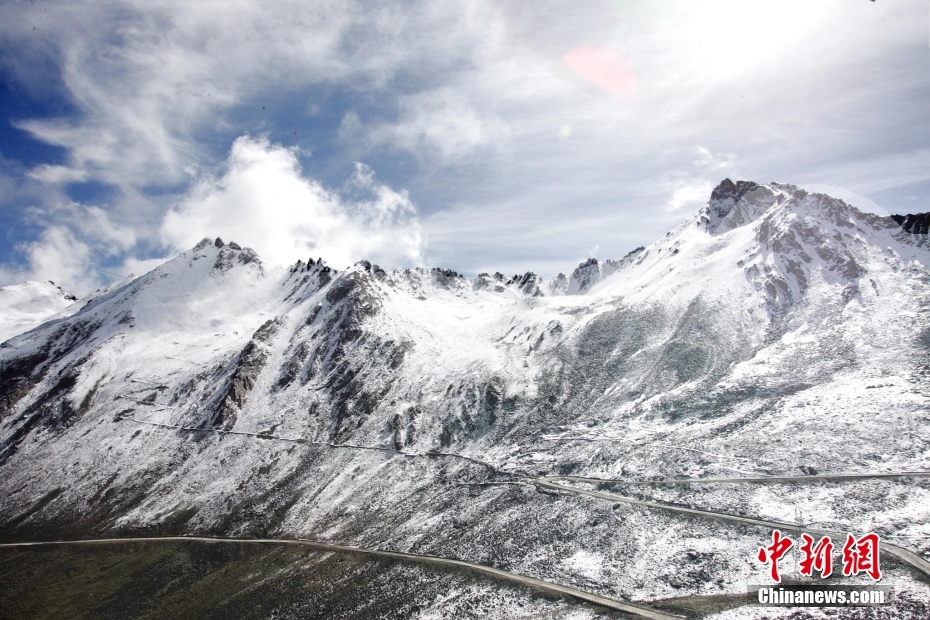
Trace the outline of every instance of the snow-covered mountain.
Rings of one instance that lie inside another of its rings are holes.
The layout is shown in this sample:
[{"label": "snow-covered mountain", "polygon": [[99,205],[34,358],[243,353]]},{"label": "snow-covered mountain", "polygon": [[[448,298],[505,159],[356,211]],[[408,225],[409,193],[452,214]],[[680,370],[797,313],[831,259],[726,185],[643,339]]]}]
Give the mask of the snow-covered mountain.
[{"label": "snow-covered mountain", "polygon": [[[528,484],[497,484],[537,475],[569,475],[632,480],[930,469],[926,375],[930,370],[930,258],[925,235],[902,229],[895,220],[861,212],[841,201],[784,184],[723,181],[705,207],[658,241],[615,261],[586,261],[568,277],[481,275],[471,279],[445,269],[386,270],[365,261],[341,272],[319,260],[299,261],[288,269],[268,268],[250,249],[208,239],[140,278],[111,287],[82,302],[80,310],[10,340],[0,347],[0,520],[5,537],[101,535],[153,532],[288,536],[460,558],[632,600],[739,593],[765,573],[754,555],[767,533],[638,507],[547,494]],[[635,487],[639,497],[845,531],[874,531],[928,557],[930,486],[918,480],[786,486]],[[926,598],[928,588],[903,568],[888,568],[900,593]],[[455,452],[495,465],[497,472],[470,461],[403,456],[427,451]],[[328,447],[326,443],[389,448],[385,451]],[[275,441],[268,436],[320,442]]]},{"label": "snow-covered mountain", "polygon": [[52,282],[42,282],[31,281],[18,285],[0,287],[0,343],[31,329],[66,309],[76,301],[76,297],[64,291]]}]

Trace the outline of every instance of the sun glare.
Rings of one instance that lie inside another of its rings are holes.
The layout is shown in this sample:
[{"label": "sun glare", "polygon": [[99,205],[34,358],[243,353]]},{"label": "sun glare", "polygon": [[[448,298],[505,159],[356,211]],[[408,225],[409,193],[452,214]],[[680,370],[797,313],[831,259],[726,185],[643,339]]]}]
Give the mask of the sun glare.
[{"label": "sun glare", "polygon": [[805,36],[813,36],[826,21],[832,2],[810,2],[803,0],[782,0],[778,2],[761,2],[741,0],[708,0],[683,8],[679,23],[683,26],[683,45],[687,46],[691,59],[702,67],[701,73],[711,72],[715,77],[733,77],[782,52]]}]

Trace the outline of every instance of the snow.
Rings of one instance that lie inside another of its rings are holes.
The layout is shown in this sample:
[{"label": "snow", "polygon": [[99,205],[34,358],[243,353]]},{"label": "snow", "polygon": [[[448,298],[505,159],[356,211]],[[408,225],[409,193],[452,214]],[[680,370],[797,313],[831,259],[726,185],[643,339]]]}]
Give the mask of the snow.
[{"label": "snow", "polygon": [[[473,486],[490,480],[488,470],[470,463],[204,433],[194,434],[135,424],[132,419],[179,425],[203,425],[230,391],[246,350],[260,351],[262,361],[230,428],[239,431],[419,451],[452,451],[489,461],[521,475],[560,473],[606,478],[799,474],[803,465],[823,473],[920,470],[928,467],[928,393],[924,388],[930,338],[930,258],[925,239],[902,232],[891,221],[785,184],[762,185],[727,213],[703,210],[648,247],[621,260],[587,263],[557,286],[542,281],[526,289],[526,281],[457,277],[424,268],[379,274],[364,263],[338,272],[301,264],[293,270],[268,268],[243,251],[203,243],[143,276],[114,284],[49,322],[4,344],[4,359],[24,359],[50,345],[49,373],[37,366],[36,383],[0,423],[0,440],[8,442],[25,419],[39,419],[4,465],[2,516],[21,515],[48,491],[63,489],[44,515],[97,514],[88,499],[112,485],[114,498],[139,496],[137,503],[113,504],[113,531],[162,526],[181,506],[198,508],[183,531],[254,532],[276,517],[274,533],[501,563],[521,572],[633,600],[739,592],[763,574],[752,555],[766,533],[686,519],[640,507],[613,508],[590,499],[546,496],[524,486]],[[832,530],[878,531],[919,552],[930,552],[930,488],[925,481],[874,480],[810,485],[727,485],[692,487],[638,487],[646,498],[793,522],[797,508],[809,525]],[[56,424],[41,400],[69,372],[76,377],[67,399],[80,414]],[[902,569],[895,582],[919,594],[927,589]],[[748,607],[719,617],[755,617]]]},{"label": "snow", "polygon": [[0,287],[0,343],[27,331],[56,316],[68,316],[60,313],[73,306],[75,299],[50,282],[42,282],[30,281],[22,284]]}]

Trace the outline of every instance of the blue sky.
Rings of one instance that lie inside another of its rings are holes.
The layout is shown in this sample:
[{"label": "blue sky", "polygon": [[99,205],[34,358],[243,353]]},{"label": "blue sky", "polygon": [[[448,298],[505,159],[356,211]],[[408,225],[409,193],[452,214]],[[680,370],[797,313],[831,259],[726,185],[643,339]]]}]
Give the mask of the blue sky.
[{"label": "blue sky", "polygon": [[518,2],[511,0],[432,1],[198,2],[4,2],[0,14],[0,285],[49,278],[80,295],[130,273],[141,273],[205,236],[221,236],[256,248],[267,262],[285,264],[319,255],[338,268],[365,257],[389,267],[446,266],[468,274],[491,271],[556,274],[591,256],[611,259],[659,237],[707,200],[712,187],[724,177],[792,183],[831,192],[861,205],[897,212],[930,211],[930,8],[925,1],[797,0]]}]

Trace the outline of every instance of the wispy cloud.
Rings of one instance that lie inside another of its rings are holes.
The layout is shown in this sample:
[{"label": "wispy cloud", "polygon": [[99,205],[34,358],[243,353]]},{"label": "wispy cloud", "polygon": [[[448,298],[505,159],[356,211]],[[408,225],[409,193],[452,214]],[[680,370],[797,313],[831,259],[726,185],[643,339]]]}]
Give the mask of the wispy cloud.
[{"label": "wispy cloud", "polygon": [[42,164],[29,171],[28,176],[33,179],[49,184],[64,184],[86,180],[88,176],[87,172],[83,170],[78,170],[67,166]]},{"label": "wispy cloud", "polygon": [[[22,264],[45,264],[27,254],[32,242],[65,248],[61,227],[89,248],[88,259],[101,273],[99,247],[62,212],[49,211],[72,183],[101,183],[116,190],[92,202],[121,230],[132,230],[137,244],[120,251],[125,265],[143,266],[167,244],[174,250],[207,234],[226,234],[286,263],[313,247],[331,251],[333,263],[351,261],[362,252],[391,265],[436,260],[466,272],[495,267],[550,272],[565,269],[595,245],[607,256],[621,254],[674,226],[723,177],[837,185],[864,196],[900,187],[925,188],[930,120],[924,109],[930,69],[926,48],[926,3],[916,0],[891,3],[783,0],[638,3],[523,3],[512,0],[418,1],[223,2],[52,1],[0,3],[0,45],[11,52],[0,60],[3,79],[34,98],[66,100],[74,112],[11,120],[35,139],[64,148],[65,158],[25,166],[17,182],[43,186],[47,195],[19,199],[18,210],[34,204],[49,214],[43,232],[20,244]],[[379,174],[355,173],[356,190],[368,183],[369,198],[352,198],[350,187],[331,189],[349,174],[353,161],[363,161]],[[319,213],[310,219],[268,179],[276,180]],[[302,154],[282,146],[284,126],[288,135],[308,134]],[[262,208],[285,232],[268,230],[252,211]],[[379,208],[393,203],[391,224],[373,225]],[[273,112],[272,100],[300,102]],[[418,204],[423,236],[417,228],[413,202]],[[289,225],[275,214],[281,211],[300,224]],[[271,142],[239,137],[269,135]],[[341,240],[322,248],[322,237]]]}]

